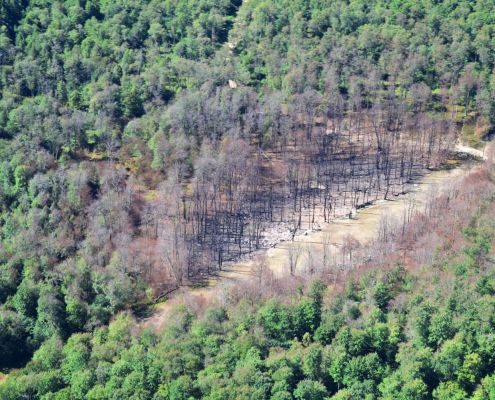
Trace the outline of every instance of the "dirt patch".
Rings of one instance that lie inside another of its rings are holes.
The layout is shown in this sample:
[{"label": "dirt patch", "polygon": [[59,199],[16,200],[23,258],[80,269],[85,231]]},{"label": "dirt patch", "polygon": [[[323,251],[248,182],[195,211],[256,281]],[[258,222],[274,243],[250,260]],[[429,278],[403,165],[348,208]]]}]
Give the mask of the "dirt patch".
[{"label": "dirt patch", "polygon": [[[346,257],[346,251],[352,251],[352,246],[364,245],[376,237],[385,221],[393,224],[400,223],[411,210],[423,211],[429,200],[441,193],[443,187],[450,185],[470,172],[472,167],[462,166],[457,168],[432,172],[413,185],[412,189],[408,194],[395,196],[392,200],[380,200],[367,207],[356,211],[352,218],[341,218],[329,223],[318,221],[319,229],[302,233],[295,236],[293,241],[283,239],[269,249],[256,252],[263,255],[264,263],[277,279],[292,273],[298,275],[304,274],[315,265],[324,265],[321,257],[326,257],[326,262],[331,265],[338,265],[340,258]],[[159,329],[164,326],[171,311],[178,303],[207,303],[219,299],[225,288],[254,277],[259,259],[255,253],[251,258],[237,262],[225,264],[225,269],[209,279],[203,288],[184,288],[172,299],[156,306],[154,314],[143,322],[142,326]],[[485,152],[470,148],[469,155],[476,151],[476,156],[484,157]],[[457,150],[464,151],[464,147]]]}]

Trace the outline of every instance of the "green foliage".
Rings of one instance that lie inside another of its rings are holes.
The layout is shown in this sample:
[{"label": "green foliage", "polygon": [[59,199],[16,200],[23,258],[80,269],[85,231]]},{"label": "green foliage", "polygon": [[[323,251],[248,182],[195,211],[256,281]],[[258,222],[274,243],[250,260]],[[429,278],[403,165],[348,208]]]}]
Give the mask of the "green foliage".
[{"label": "green foliage", "polygon": [[[244,302],[224,308],[210,309],[199,319],[182,306],[170,315],[167,328],[159,337],[149,331],[133,332],[134,321],[123,313],[108,326],[89,333],[71,335],[65,345],[56,335],[47,339],[22,371],[14,373],[0,389],[0,397],[8,399],[31,395],[37,398],[71,398],[78,399],[123,398],[182,399],[201,398],[216,399],[245,398],[268,399],[377,399],[385,400],[472,399],[492,399],[495,340],[494,324],[489,323],[491,294],[481,294],[477,280],[468,281],[449,272],[454,284],[435,283],[429,296],[423,292],[424,282],[418,275],[406,289],[401,283],[409,278],[404,271],[392,270],[383,274],[376,272],[371,275],[388,287],[383,308],[377,308],[376,285],[368,289],[359,300],[347,300],[343,297],[336,297],[329,303],[323,298],[325,286],[318,282],[314,284],[295,301],[287,303],[272,299],[249,305]],[[358,305],[363,312],[354,319],[347,318],[345,300]],[[394,296],[401,296],[403,307],[399,309],[392,305]],[[488,281],[494,278],[492,269],[484,272]],[[462,299],[455,298],[462,292]]]},{"label": "green foliage", "polygon": [[464,400],[468,398],[466,392],[456,382],[452,382],[448,381],[449,382],[443,382],[434,390],[433,395],[434,400]]},{"label": "green foliage", "polygon": [[323,400],[327,392],[325,386],[318,382],[310,380],[303,380],[298,384],[296,389],[294,392],[294,397],[298,400]]},{"label": "green foliage", "polygon": [[374,288],[373,295],[373,297],[377,305],[380,309],[385,309],[392,297],[391,288],[387,285],[381,282],[378,282]]},{"label": "green foliage", "polygon": [[26,345],[28,333],[28,328],[26,323],[19,314],[0,309],[0,346],[2,357],[2,362],[6,365],[15,365],[24,361],[26,357],[29,353],[29,349]]},{"label": "green foliage", "polygon": [[258,314],[259,316],[260,324],[263,328],[268,338],[282,345],[288,344],[294,337],[293,325],[291,321],[290,315],[286,307],[273,300],[267,303],[264,307],[260,309]]},{"label": "green foliage", "polygon": [[492,376],[488,376],[482,379],[481,383],[472,396],[472,400],[491,400],[495,399],[495,379],[493,375]]},{"label": "green foliage", "polygon": [[[268,147],[282,133],[293,98],[312,94],[325,103],[338,99],[368,109],[386,104],[392,91],[404,101],[404,113],[451,113],[493,124],[495,111],[495,3],[484,0],[429,1],[299,0],[131,0],[3,1],[0,6],[0,369],[27,365],[0,387],[0,398],[91,399],[120,398],[184,399],[188,398],[369,399],[492,398],[495,355],[493,320],[495,286],[491,258],[494,228],[478,214],[464,231],[466,242],[456,261],[445,270],[458,287],[429,282],[435,295],[409,280],[403,268],[348,283],[344,292],[325,306],[325,285],[319,280],[293,302],[273,299],[240,311],[216,310],[198,322],[188,310],[180,310],[169,320],[163,338],[130,333],[130,317],[114,318],[123,310],[147,302],[147,288],[130,251],[130,240],[139,234],[136,209],[140,207],[124,189],[129,174],[151,188],[175,168],[182,179],[193,176],[203,144],[234,137],[248,138],[260,129],[260,143]],[[234,91],[228,87],[229,79],[238,83]],[[480,273],[475,283],[465,281]]]}]

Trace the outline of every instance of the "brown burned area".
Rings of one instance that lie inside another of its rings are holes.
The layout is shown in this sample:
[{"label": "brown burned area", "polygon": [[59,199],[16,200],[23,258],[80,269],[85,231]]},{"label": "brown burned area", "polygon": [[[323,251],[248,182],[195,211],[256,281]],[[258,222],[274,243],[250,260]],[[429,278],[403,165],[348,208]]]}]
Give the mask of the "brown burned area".
[{"label": "brown burned area", "polygon": [[[237,268],[235,275],[249,274],[252,268],[252,260],[259,252],[294,240],[305,233],[321,230],[322,225],[346,216],[353,217],[358,209],[368,206],[381,199],[393,199],[412,190],[416,182],[429,171],[441,168],[453,156],[456,128],[449,121],[422,115],[397,117],[398,121],[384,123],[384,114],[376,115],[371,111],[366,115],[348,116],[337,121],[321,116],[309,121],[299,117],[294,129],[285,137],[274,135],[267,144],[260,136],[252,135],[249,139],[231,138],[204,146],[198,157],[195,175],[192,179],[183,180],[172,171],[167,182],[150,191],[136,184],[135,194],[140,216],[140,235],[133,240],[130,249],[140,254],[146,265],[142,272],[153,288],[155,297],[161,298],[180,286],[207,286],[230,275]],[[345,247],[351,252],[360,245],[348,234]]]},{"label": "brown burned area", "polygon": [[[248,299],[275,297],[285,299],[301,285],[317,277],[324,280],[330,288],[330,296],[343,291],[349,282],[374,269],[386,270],[402,264],[406,269],[428,275],[433,272],[427,268],[435,267],[435,258],[439,251],[456,258],[467,242],[462,230],[481,207],[485,207],[485,200],[495,189],[488,166],[475,164],[450,170],[435,171],[422,178],[412,192],[393,201],[382,201],[358,212],[354,219],[341,218],[323,225],[321,231],[298,235],[293,242],[283,242],[266,251],[258,252],[250,260],[232,263],[229,268],[221,272],[218,279],[210,280],[208,286],[200,288],[182,288],[171,299],[156,306],[153,315],[143,321],[142,327],[162,328],[178,305],[183,304],[198,313],[211,305]],[[301,249],[294,274],[290,273],[290,249],[297,248]],[[330,261],[325,265],[325,249],[330,253]],[[492,202],[488,213],[495,216],[495,206]],[[306,257],[311,253],[311,261]],[[307,267],[312,264],[313,270]]]}]

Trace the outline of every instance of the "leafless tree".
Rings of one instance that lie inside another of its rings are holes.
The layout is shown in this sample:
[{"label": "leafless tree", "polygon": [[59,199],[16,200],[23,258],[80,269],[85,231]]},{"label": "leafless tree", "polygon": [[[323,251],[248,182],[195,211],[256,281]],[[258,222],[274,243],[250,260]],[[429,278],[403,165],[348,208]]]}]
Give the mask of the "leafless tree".
[{"label": "leafless tree", "polygon": [[253,261],[253,265],[252,270],[256,278],[258,285],[260,288],[265,284],[269,274],[269,267],[267,261],[266,256],[264,253],[256,256]]},{"label": "leafless tree", "polygon": [[294,276],[296,271],[297,265],[302,252],[302,246],[299,244],[293,243],[289,245],[288,252],[288,263],[289,271],[291,276]]},{"label": "leafless tree", "polygon": [[358,250],[361,246],[360,242],[353,236],[351,235],[346,235],[343,240],[342,246],[341,250],[343,258],[343,263],[344,265],[347,261],[352,267],[354,253]]},{"label": "leafless tree", "polygon": [[329,270],[329,269],[331,265],[331,240],[330,235],[326,234],[323,239],[322,248],[322,254],[323,258],[322,262],[323,266],[323,270],[325,271]]}]

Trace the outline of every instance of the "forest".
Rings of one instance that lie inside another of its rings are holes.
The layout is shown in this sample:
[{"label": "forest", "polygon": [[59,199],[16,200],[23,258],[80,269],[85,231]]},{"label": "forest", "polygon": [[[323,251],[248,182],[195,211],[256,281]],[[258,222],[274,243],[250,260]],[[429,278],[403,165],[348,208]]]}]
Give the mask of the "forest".
[{"label": "forest", "polygon": [[197,304],[193,307],[184,304],[176,307],[162,332],[138,328],[131,313],[121,313],[107,326],[100,326],[91,332],[75,333],[65,342],[58,336],[51,336],[38,348],[25,368],[14,372],[0,388],[0,398],[10,400],[23,398],[58,399],[192,399],[355,400],[360,399],[405,400],[489,400],[495,397],[495,277],[493,250],[495,239],[495,171],[493,166],[475,171],[435,198],[424,212],[417,213],[404,227],[398,226],[369,244],[361,254],[376,254],[372,259],[357,257],[352,272],[337,278],[337,283],[320,278],[277,280],[265,279],[234,287],[226,304]]},{"label": "forest", "polygon": [[[291,267],[289,278],[279,283],[261,282],[262,294],[247,284],[241,291],[253,301],[237,301],[206,311],[179,309],[162,334],[138,330],[136,321],[157,301],[178,287],[198,285],[233,262],[274,244],[269,232],[279,228],[288,237],[349,215],[379,199],[389,200],[408,192],[424,174],[456,164],[455,145],[460,139],[475,147],[492,134],[495,121],[495,4],[490,0],[65,0],[0,0],[0,370],[12,374],[0,387],[0,398],[107,399],[271,398],[276,399],[488,399],[495,398],[494,361],[490,358],[492,333],[490,309],[495,291],[492,262],[492,171],[488,166],[463,188],[465,205],[449,200],[444,208],[459,207],[454,220],[439,207],[431,223],[443,224],[440,215],[451,224],[435,254],[408,268],[409,257],[391,261],[394,252],[369,261],[356,261],[338,282],[327,273],[300,277]],[[382,248],[404,248],[405,227],[399,236]],[[415,232],[406,237],[415,253],[424,254]]]}]

